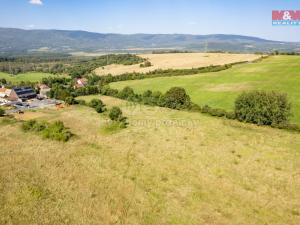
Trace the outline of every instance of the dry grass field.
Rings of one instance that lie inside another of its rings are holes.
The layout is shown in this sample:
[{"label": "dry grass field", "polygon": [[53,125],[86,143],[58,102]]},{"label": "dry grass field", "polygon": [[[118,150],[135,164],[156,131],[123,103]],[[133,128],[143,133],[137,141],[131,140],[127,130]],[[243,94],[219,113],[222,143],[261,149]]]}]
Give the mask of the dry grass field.
[{"label": "dry grass field", "polygon": [[[183,112],[155,107],[150,107],[130,104],[124,101],[108,97],[100,97],[108,106],[119,105],[130,123],[127,128],[111,134],[102,133],[102,128],[107,122],[106,116],[98,114],[92,109],[84,106],[72,106],[61,110],[47,109],[35,112],[27,112],[18,119],[38,118],[40,120],[61,120],[77,135],[70,142],[62,143],[43,139],[39,136],[21,131],[19,123],[11,124],[0,121],[0,224],[52,224],[123,224],[134,225],[147,224],[194,225],[198,224],[239,225],[260,224],[285,225],[297,225],[300,220],[300,134],[210,117],[197,113]],[[96,96],[89,96],[81,98],[91,99]]]},{"label": "dry grass field", "polygon": [[203,67],[213,65],[222,65],[227,64],[244,61],[252,61],[261,57],[260,55],[250,54],[237,54],[215,53],[172,53],[168,54],[144,54],[138,55],[146,59],[151,62],[152,66],[151,67],[141,68],[139,64],[131,65],[120,65],[116,64],[110,65],[96,69],[95,71],[97,75],[104,75],[109,74],[116,75],[123,74],[129,72],[135,72],[144,73],[158,69],[185,69]]}]

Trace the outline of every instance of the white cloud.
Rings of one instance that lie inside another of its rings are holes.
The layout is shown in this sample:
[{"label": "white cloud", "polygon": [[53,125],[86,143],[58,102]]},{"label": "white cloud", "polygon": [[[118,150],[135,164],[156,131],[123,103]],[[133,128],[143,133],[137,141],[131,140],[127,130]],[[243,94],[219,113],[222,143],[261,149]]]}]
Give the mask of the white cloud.
[{"label": "white cloud", "polygon": [[38,5],[42,5],[43,4],[42,0],[30,0],[29,3],[31,4]]}]

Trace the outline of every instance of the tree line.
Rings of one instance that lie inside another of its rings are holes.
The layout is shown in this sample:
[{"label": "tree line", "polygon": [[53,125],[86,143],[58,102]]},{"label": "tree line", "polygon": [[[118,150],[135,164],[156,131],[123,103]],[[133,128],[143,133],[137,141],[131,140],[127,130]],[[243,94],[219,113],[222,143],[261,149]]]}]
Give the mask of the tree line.
[{"label": "tree line", "polygon": [[14,58],[6,57],[0,57],[0,72],[5,72],[11,74],[16,75],[20,73],[33,72],[42,72],[56,74],[68,74],[73,78],[77,77],[81,77],[85,75],[90,73],[97,68],[112,64],[117,64],[130,65],[139,63],[143,63],[145,60],[138,56],[130,54],[110,54],[97,57],[84,57],[57,57],[59,58],[51,57],[48,58],[44,57],[12,57]]}]

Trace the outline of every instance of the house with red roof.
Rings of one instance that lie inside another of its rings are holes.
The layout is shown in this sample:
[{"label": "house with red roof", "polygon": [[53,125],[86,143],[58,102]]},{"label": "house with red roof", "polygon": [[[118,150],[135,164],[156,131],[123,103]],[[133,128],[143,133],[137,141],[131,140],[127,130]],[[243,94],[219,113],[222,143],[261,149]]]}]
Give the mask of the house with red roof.
[{"label": "house with red roof", "polygon": [[74,89],[75,88],[81,88],[86,86],[88,82],[89,81],[85,78],[77,78],[75,81]]}]

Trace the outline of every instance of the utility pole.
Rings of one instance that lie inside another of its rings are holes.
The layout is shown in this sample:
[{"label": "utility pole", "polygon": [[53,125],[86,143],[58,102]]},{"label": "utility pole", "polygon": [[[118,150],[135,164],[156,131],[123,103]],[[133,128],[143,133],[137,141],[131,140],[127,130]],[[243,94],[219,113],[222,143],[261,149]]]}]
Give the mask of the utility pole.
[{"label": "utility pole", "polygon": [[208,41],[206,39],[204,46],[204,52],[207,53],[208,49]]}]

